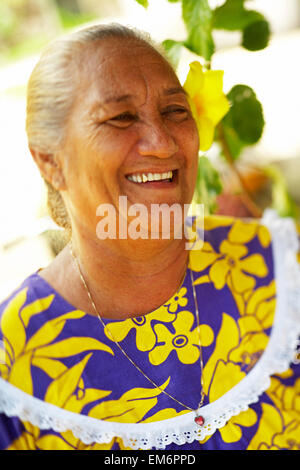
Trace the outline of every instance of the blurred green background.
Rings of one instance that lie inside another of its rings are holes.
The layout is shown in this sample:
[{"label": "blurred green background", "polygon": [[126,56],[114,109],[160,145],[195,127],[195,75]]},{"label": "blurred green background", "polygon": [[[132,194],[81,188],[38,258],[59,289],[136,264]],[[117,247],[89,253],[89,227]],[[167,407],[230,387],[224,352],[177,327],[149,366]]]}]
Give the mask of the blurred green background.
[{"label": "blurred green background", "polygon": [[[55,227],[47,215],[45,188],[28,151],[25,131],[26,83],[42,49],[49,41],[68,31],[89,23],[118,21],[148,31],[157,41],[168,39],[184,40],[186,32],[182,17],[180,1],[150,0],[147,10],[135,0],[0,0],[0,135],[1,139],[0,180],[0,301],[28,275],[49,263],[58,249],[50,236]],[[236,83],[243,83],[253,88],[263,107],[265,123],[264,133],[258,143],[247,148],[238,162],[239,171],[245,180],[249,191],[258,202],[268,206],[271,191],[277,207],[288,208],[300,205],[300,95],[299,91],[300,75],[300,0],[245,0],[251,8],[261,12],[269,21],[272,34],[268,46],[261,51],[251,52],[241,47],[241,32],[217,30],[213,32],[216,49],[212,61],[213,69],[224,69],[224,87],[226,94]],[[242,215],[240,203],[232,190],[232,177],[217,147],[213,145],[206,155],[222,177],[223,193],[218,199],[218,212]],[[178,75],[183,83],[188,71],[189,62],[196,59],[190,51],[184,50],[178,66]],[[261,167],[269,169],[273,184],[270,188]],[[222,6],[225,0],[208,0],[212,8]]]}]

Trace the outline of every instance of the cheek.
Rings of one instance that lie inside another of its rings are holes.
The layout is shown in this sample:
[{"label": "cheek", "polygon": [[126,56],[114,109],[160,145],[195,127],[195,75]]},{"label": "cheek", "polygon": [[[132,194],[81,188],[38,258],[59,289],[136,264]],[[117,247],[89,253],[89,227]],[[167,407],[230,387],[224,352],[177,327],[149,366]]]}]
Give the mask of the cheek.
[{"label": "cheek", "polygon": [[130,147],[130,143],[132,139],[128,131],[125,136],[124,131],[118,131],[108,128],[103,128],[85,151],[91,166],[96,173],[100,172],[103,178],[107,177],[111,178],[114,174],[116,175],[123,163]]},{"label": "cheek", "polygon": [[199,143],[199,138],[197,129],[196,125],[192,122],[192,123],[179,131],[178,133],[180,140],[180,146],[183,151],[186,158],[186,164],[187,168],[192,168],[193,170],[198,163]]}]

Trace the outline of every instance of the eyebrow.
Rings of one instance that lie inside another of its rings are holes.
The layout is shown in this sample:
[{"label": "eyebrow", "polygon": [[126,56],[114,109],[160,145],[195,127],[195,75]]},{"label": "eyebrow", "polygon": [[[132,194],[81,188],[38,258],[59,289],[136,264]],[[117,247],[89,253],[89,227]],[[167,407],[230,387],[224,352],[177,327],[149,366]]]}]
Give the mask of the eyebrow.
[{"label": "eyebrow", "polygon": [[187,92],[183,89],[185,88],[178,86],[180,87],[175,87],[167,89],[164,92],[164,94],[168,96],[171,95],[180,93],[186,95],[187,97]]},{"label": "eyebrow", "polygon": [[[130,94],[123,94],[125,95],[115,96],[111,96],[107,97],[104,101],[99,103],[99,102],[95,103],[92,109],[92,112],[94,112],[98,109],[109,103],[119,103],[125,101],[126,101],[131,98],[134,98],[134,95]],[[182,94],[187,97],[187,93],[182,86],[178,86],[176,87],[169,88],[164,90],[163,93],[166,96],[170,96],[176,94]]]},{"label": "eyebrow", "polygon": [[133,95],[127,94],[126,95],[114,96],[109,97],[104,100],[103,104],[105,104],[111,102],[120,102],[125,101],[133,97]]},{"label": "eyebrow", "polygon": [[[112,96],[105,99],[103,103],[104,104],[111,102],[120,102],[125,101],[131,98],[134,98],[134,95],[130,94],[123,94],[125,95],[116,96]],[[187,93],[183,88],[179,86],[180,87],[174,87],[164,90],[163,94],[167,96],[180,93],[186,95],[187,95]]]}]

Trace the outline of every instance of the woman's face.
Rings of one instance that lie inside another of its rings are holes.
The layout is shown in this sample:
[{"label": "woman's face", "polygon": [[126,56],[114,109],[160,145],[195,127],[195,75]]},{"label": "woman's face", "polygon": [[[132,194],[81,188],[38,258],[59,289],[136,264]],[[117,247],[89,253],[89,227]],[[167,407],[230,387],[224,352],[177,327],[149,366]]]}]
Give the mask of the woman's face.
[{"label": "woman's face", "polygon": [[136,41],[118,40],[104,40],[85,49],[84,62],[78,73],[80,81],[71,115],[68,122],[66,136],[61,153],[62,157],[63,173],[66,185],[63,195],[73,222],[83,224],[87,229],[94,230],[99,219],[96,215],[97,207],[101,204],[110,204],[114,206],[118,215],[120,196],[126,196],[128,206],[138,203],[144,205],[150,212],[151,204],[188,204],[192,199],[197,171],[198,151],[198,133],[184,92],[175,74],[169,65],[151,48]]}]

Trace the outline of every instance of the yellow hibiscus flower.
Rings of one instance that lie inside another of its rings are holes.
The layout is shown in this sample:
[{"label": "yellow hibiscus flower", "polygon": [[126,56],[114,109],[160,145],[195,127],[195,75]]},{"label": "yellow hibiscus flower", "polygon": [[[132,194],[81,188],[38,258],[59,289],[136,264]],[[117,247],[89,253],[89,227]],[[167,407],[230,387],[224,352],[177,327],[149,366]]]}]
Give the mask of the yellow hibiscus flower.
[{"label": "yellow hibiscus flower", "polygon": [[214,130],[216,126],[229,110],[230,105],[228,100],[223,92],[223,71],[217,70],[210,70],[204,71],[202,65],[196,61],[190,64],[190,70],[184,83],[184,87],[190,98],[190,103],[198,128],[200,140],[200,150],[206,151],[212,146],[214,135]]},{"label": "yellow hibiscus flower", "polygon": [[[194,322],[194,317],[192,313],[187,311],[183,311],[178,314],[176,320],[172,323],[172,327],[174,327],[175,333],[171,333],[167,327],[162,324],[158,324],[153,327],[157,336],[157,341],[158,345],[149,353],[149,360],[154,365],[159,365],[165,361],[173,350],[176,351],[179,361],[185,364],[194,364],[199,358],[200,353],[199,344],[199,337],[198,326],[192,330]],[[200,334],[202,346],[207,346],[212,343],[214,336],[212,329],[207,325],[200,325]]]}]

